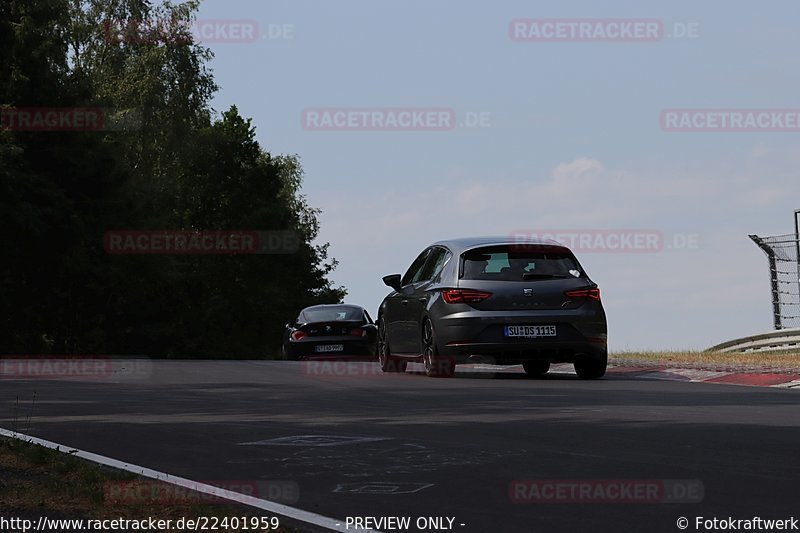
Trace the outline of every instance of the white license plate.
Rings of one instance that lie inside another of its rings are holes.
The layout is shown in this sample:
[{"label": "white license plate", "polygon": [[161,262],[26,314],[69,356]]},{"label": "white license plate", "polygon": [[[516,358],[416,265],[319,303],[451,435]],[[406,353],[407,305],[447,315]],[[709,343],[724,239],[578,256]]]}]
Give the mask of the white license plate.
[{"label": "white license plate", "polygon": [[504,327],[504,335],[507,337],[523,337],[527,338],[548,337],[552,337],[556,336],[556,325],[550,325],[518,326],[513,326],[509,325]]},{"label": "white license plate", "polygon": [[315,346],[315,352],[342,352],[345,347],[341,344],[332,344],[330,345],[319,345]]}]

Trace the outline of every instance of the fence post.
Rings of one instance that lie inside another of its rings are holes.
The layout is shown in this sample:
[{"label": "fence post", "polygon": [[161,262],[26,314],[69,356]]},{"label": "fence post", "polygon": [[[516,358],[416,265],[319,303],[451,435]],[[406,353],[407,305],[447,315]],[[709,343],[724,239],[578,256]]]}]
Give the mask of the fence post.
[{"label": "fence post", "polygon": [[798,303],[800,303],[800,209],[794,211],[795,221],[795,240],[796,254],[795,259],[797,264],[798,284]]},{"label": "fence post", "polygon": [[780,297],[776,263],[775,254],[772,248],[765,244],[761,238],[756,235],[748,235],[768,256],[770,271],[770,277],[772,293],[774,322],[774,329],[778,330],[782,329],[780,309]]}]

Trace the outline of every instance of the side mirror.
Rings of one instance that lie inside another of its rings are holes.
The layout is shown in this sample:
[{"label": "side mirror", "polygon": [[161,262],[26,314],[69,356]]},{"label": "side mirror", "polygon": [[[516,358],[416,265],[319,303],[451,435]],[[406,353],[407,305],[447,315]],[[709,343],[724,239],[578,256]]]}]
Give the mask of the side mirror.
[{"label": "side mirror", "polygon": [[401,274],[393,274],[391,275],[387,275],[382,278],[384,284],[390,287],[399,292],[401,289]]}]

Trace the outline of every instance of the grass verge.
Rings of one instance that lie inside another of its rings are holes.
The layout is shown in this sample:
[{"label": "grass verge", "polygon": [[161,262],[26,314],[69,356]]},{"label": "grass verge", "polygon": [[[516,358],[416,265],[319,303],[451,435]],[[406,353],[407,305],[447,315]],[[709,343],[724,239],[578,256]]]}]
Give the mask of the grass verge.
[{"label": "grass verge", "polygon": [[[141,520],[151,517],[158,520],[196,519],[202,517],[222,519],[263,517],[268,516],[268,512],[237,505],[219,502],[205,503],[199,493],[184,491],[176,499],[174,488],[166,484],[92,463],[58,451],[15,439],[0,437],[0,517],[7,519],[16,518],[36,521],[41,516],[56,519],[112,520],[117,519]],[[113,498],[109,497],[120,487],[145,487],[146,498]],[[274,529],[256,529],[239,522],[238,527],[221,527],[213,531],[268,531],[288,533],[298,530],[281,527]],[[160,502],[153,494],[172,494]]]},{"label": "grass verge", "polygon": [[753,372],[781,373],[786,372],[791,373],[796,372],[800,373],[800,350],[782,350],[769,352],[730,353],[697,351],[635,351],[610,353],[608,363],[618,365],[632,365],[654,367],[667,366],[711,370]]}]

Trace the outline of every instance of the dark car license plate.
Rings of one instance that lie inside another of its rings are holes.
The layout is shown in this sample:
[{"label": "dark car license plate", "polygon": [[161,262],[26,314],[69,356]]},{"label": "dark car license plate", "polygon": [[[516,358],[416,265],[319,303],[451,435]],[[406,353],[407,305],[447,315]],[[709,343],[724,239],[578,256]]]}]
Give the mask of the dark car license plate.
[{"label": "dark car license plate", "polygon": [[504,337],[511,337],[536,338],[541,337],[553,337],[557,335],[555,325],[536,325],[514,326],[510,325],[504,327]]}]

